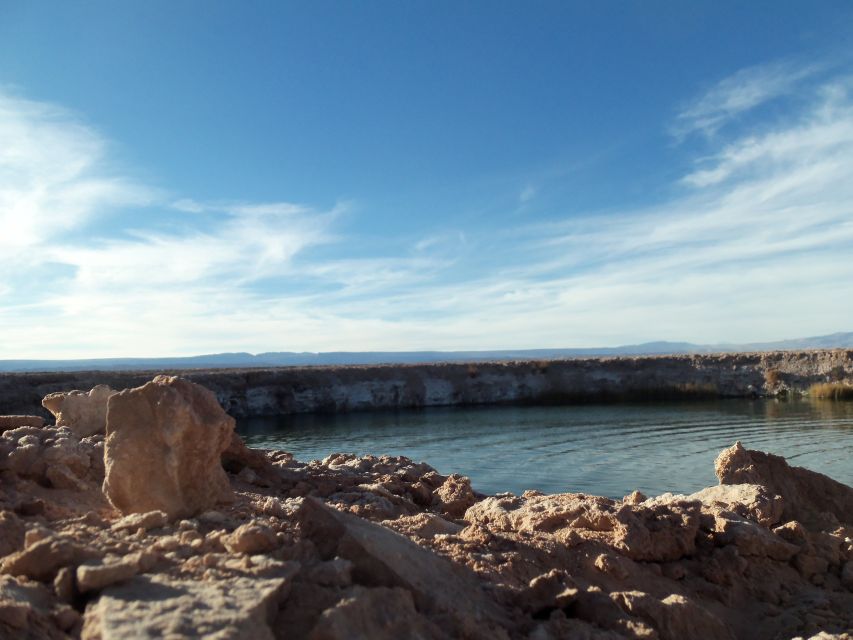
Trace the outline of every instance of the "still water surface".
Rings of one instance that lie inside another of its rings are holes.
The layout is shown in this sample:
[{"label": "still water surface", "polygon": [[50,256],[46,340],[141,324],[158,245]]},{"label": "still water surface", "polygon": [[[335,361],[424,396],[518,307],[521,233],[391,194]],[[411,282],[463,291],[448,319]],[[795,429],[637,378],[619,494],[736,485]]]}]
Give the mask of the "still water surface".
[{"label": "still water surface", "polygon": [[441,472],[469,475],[476,490],[486,493],[509,491],[517,493],[531,487],[547,492],[572,491],[620,497],[635,489],[653,495],[668,491],[687,493],[716,483],[712,464],[719,451],[739,440],[747,447],[785,456],[791,464],[822,472],[845,484],[853,485],[853,403],[761,400],[724,400],[654,404],[424,409],[407,411],[250,418],[238,422],[238,429],[251,446],[291,451],[299,461],[322,458],[333,452],[403,455],[428,463]]}]

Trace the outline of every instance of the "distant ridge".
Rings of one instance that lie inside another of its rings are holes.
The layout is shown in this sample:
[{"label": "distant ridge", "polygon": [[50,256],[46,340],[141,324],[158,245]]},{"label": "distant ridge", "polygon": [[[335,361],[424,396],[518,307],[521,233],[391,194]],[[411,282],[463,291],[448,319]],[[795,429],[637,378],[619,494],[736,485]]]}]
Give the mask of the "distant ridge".
[{"label": "distant ridge", "polygon": [[828,335],[758,343],[701,345],[692,343],[659,341],[618,347],[466,351],[359,352],[272,352],[256,354],[237,352],[184,357],[83,359],[67,360],[0,360],[0,372],[114,370],[254,368],[293,366],[395,364],[500,360],[548,359],[605,356],[670,355],[700,353],[853,348],[853,332],[841,332]]}]

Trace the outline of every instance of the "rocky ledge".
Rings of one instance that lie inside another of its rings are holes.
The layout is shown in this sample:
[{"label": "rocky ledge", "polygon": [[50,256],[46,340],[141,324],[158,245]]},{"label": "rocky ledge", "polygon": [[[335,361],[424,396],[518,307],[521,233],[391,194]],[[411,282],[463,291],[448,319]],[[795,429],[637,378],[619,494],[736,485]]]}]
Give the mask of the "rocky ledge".
[{"label": "rocky ledge", "polygon": [[769,639],[802,637],[847,638],[853,625],[853,490],[820,474],[788,465],[782,458],[734,445],[720,454],[715,465],[720,484],[694,494],[647,497],[636,492],[619,500],[580,494],[479,495],[464,476],[440,474],[427,465],[404,458],[335,454],[321,461],[298,462],[285,452],[247,450],[233,432],[234,423],[208,390],[180,378],[159,377],[142,386],[118,393],[94,392],[45,399],[57,424],[26,416],[0,417],[0,620],[0,638],[71,638],[102,639],[209,637],[234,639],[551,638]]},{"label": "rocky ledge", "polygon": [[[272,369],[200,370],[174,372],[210,389],[230,415],[238,417],[300,413],[511,403],[564,403],[594,401],[710,397],[743,397],[776,396],[806,392],[811,385],[827,382],[853,386],[853,350],[827,350],[633,357],[583,358],[566,360],[323,367],[288,367]],[[43,396],[104,385],[117,389],[140,386],[152,377],[154,372],[97,372],[0,373],[0,413],[26,414],[41,411],[44,418],[49,415],[41,408]],[[85,401],[82,391],[76,401]]]}]

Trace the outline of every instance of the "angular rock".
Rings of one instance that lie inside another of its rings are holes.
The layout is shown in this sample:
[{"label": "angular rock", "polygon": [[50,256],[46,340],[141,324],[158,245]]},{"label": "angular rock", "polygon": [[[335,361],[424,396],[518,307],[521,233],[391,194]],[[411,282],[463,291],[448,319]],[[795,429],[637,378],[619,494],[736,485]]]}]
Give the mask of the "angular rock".
[{"label": "angular rock", "polygon": [[58,392],[46,395],[41,404],[56,417],[56,426],[68,426],[76,436],[83,437],[105,432],[106,426],[106,416],[108,400],[115,391],[106,385],[97,385],[87,393],[79,390],[64,392]]},{"label": "angular rock", "polygon": [[461,518],[467,509],[476,503],[476,497],[471,487],[469,478],[456,474],[451,474],[433,493],[434,502],[440,511],[451,518]]},{"label": "angular rock", "polygon": [[798,553],[799,547],[786,541],[771,531],[750,520],[739,520],[718,518],[716,538],[721,544],[734,544],[742,555],[751,556],[767,557],[782,561],[788,561]]},{"label": "angular rock", "polygon": [[713,487],[709,487],[690,495],[685,499],[701,501],[704,506],[711,508],[721,508],[732,512],[768,527],[775,525],[781,520],[784,509],[784,500],[778,495],[772,493],[763,486],[754,484],[721,484]]},{"label": "angular rock", "polygon": [[45,581],[52,580],[60,568],[81,560],[90,555],[75,544],[60,538],[50,537],[39,541],[23,550],[14,553],[4,558],[0,567],[0,573],[16,576],[25,576],[38,581]]},{"label": "angular rock", "polygon": [[715,462],[715,472],[721,484],[727,485],[748,483],[761,485],[784,499],[782,518],[786,520],[797,520],[807,525],[824,524],[828,513],[842,523],[853,523],[853,489],[819,473],[802,468],[789,466],[784,458],[767,453],[746,449],[737,441],[733,446],[721,452]]},{"label": "angular rock", "polygon": [[127,581],[138,573],[139,569],[137,563],[127,559],[118,561],[93,564],[82,564],[78,566],[76,572],[77,586],[81,592],[97,591],[114,584]]},{"label": "angular rock", "polygon": [[229,499],[232,495],[229,482],[220,462],[220,455],[230,446],[235,420],[224,412],[213,393],[201,386],[177,377],[159,376],[152,381],[138,388],[122,391],[111,396],[108,404],[104,492],[112,504],[124,514],[162,510],[171,519],[191,516],[211,508],[218,502]]},{"label": "angular rock", "polygon": [[433,513],[419,513],[411,516],[403,516],[394,520],[390,520],[383,523],[383,524],[403,533],[410,537],[415,536],[430,539],[442,534],[449,535],[458,534],[463,528],[462,526],[447,520]]},{"label": "angular rock", "polygon": [[221,456],[222,465],[226,471],[236,474],[250,472],[254,474],[256,479],[268,484],[275,485],[281,481],[280,475],[272,463],[262,452],[248,448],[237,433],[233,432],[228,446]]},{"label": "angular rock", "polygon": [[671,561],[693,553],[700,520],[699,516],[700,502],[681,499],[669,499],[664,502],[649,501],[635,506],[606,498],[581,494],[562,494],[544,495],[528,491],[522,497],[508,496],[491,497],[477,503],[466,512],[465,518],[468,522],[500,531],[550,535],[569,544],[583,540],[596,540],[609,545],[635,560]]},{"label": "angular rock", "polygon": [[82,640],[126,640],[130,638],[224,638],[231,640],[274,640],[269,622],[282,598],[286,597],[289,586],[289,577],[253,578],[240,577],[212,582],[185,580],[174,580],[159,576],[138,576],[123,584],[105,589],[97,601],[88,605],[84,617]]},{"label": "angular rock", "polygon": [[357,640],[369,638],[373,640],[397,640],[401,638],[415,638],[419,640],[448,639],[452,637],[428,619],[418,613],[415,608],[411,593],[403,589],[382,587],[370,589],[356,586],[349,595],[331,608],[324,611],[309,636],[309,640]]},{"label": "angular rock", "polygon": [[162,511],[150,511],[150,512],[130,514],[117,521],[111,526],[112,530],[119,531],[123,530],[128,531],[135,532],[140,529],[148,530],[149,529],[163,527],[168,523],[168,517],[166,513]]},{"label": "angular rock", "polygon": [[486,596],[474,576],[434,553],[422,548],[398,534],[366,520],[334,510],[313,498],[305,498],[298,514],[304,533],[318,548],[322,556],[330,559],[337,556],[353,562],[353,580],[359,583],[375,586],[401,587],[410,592],[419,611],[445,612],[454,616],[458,624],[473,620],[481,624],[484,638],[490,633],[502,635],[502,630],[506,625],[505,614],[493,600]]},{"label": "angular rock", "polygon": [[274,550],[279,544],[274,531],[267,526],[250,522],[240,526],[232,533],[222,539],[223,544],[229,552],[252,554],[263,553]]},{"label": "angular rock", "polygon": [[735,636],[729,628],[708,610],[680,595],[674,594],[660,600],[646,593],[634,591],[612,593],[611,597],[628,613],[639,617],[652,625],[659,632],[661,640],[683,640],[689,638],[700,638],[704,640],[734,640]]}]

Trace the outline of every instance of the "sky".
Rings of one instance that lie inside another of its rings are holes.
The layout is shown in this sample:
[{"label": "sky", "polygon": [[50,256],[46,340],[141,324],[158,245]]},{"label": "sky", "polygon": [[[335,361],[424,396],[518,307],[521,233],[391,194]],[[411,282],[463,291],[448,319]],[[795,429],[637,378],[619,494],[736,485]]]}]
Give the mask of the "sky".
[{"label": "sky", "polygon": [[385,2],[64,2],[0,0],[0,359],[169,356],[222,352],[512,349],[611,346],[649,341],[752,342],[853,331],[853,8],[849,1],[571,2]]}]

